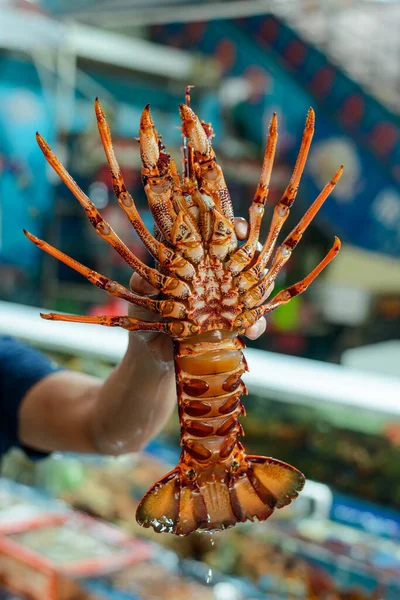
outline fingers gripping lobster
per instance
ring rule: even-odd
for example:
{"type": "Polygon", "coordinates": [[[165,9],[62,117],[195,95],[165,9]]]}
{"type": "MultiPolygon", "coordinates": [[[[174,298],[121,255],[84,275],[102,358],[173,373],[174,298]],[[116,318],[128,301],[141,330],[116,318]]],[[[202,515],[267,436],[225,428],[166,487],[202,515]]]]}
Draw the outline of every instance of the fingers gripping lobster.
{"type": "Polygon", "coordinates": [[[50,313],[41,317],[52,320],[91,323],[134,331],[143,330],[162,332],[173,337],[182,449],[179,464],[146,493],[137,510],[137,521],[144,526],[185,536],[195,530],[216,531],[250,519],[266,520],[277,507],[284,507],[297,497],[305,482],[304,476],[294,467],[270,457],[247,455],[238,437],[244,434],[238,419],[246,413],[240,397],[248,392],[241,378],[247,367],[242,351],[245,345],[239,336],[258,319],[290,301],[292,297],[302,293],[339,251],[340,243],[336,237],[333,247],[311,273],[270,300],[263,302],[266,291],[274,281],[313,218],[336,184],[342,172],[342,166],[308,210],[300,222],[275,250],[277,239],[295,199],[314,131],[314,111],[309,110],[299,153],[289,185],[275,207],[267,239],[258,255],[256,251],[266,202],[277,140],[277,117],[272,116],[260,180],[250,210],[248,240],[239,247],[235,232],[232,205],[221,168],[217,162],[212,146],[212,126],[201,122],[192,110],[187,92],[186,103],[180,106],[183,138],[183,171],[180,177],[154,126],[149,107],[145,106],[140,123],[140,142],[143,182],[155,224],[154,236],[147,230],[127,189],[113,149],[109,128],[98,100],[95,105],[98,127],[111,172],[115,193],[119,204],[155,261],[155,269],[145,265],[128,249],[63,167],[39,134],[37,138],[45,157],[79,201],[99,236],[111,245],[133,269],[162,293],[159,300],[143,297],[85,266],[27,232],[27,237],[38,246],[74,269],[109,294],[147,308],[161,316],[158,321],[149,322],[126,316],[73,316],[50,313]]]}

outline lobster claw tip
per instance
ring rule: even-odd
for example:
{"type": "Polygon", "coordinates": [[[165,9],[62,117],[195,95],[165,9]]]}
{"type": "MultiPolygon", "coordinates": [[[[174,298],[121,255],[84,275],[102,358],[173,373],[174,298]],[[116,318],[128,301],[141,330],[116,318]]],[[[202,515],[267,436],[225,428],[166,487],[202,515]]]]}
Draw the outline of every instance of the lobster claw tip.
{"type": "Polygon", "coordinates": [[[140,128],[146,129],[149,128],[153,128],[154,126],[150,109],[150,105],[148,102],[144,108],[141,115],[140,124],[140,128]]]}
{"type": "Polygon", "coordinates": [[[40,313],[40,317],[45,320],[53,320],[53,314],[51,313],[40,313]]]}
{"type": "Polygon", "coordinates": [[[181,120],[183,121],[183,125],[182,129],[184,134],[188,139],[194,150],[204,156],[209,156],[211,152],[211,147],[204,127],[197,116],[191,108],[185,104],[180,104],[179,107],[181,120]]]}
{"type": "Polygon", "coordinates": [[[307,115],[306,126],[310,127],[314,127],[315,125],[315,114],[314,109],[310,106],[308,110],[307,115]]]}
{"type": "Polygon", "coordinates": [[[39,132],[36,132],[36,139],[39,146],[45,156],[49,154],[51,151],[49,146],[39,132]]]}
{"type": "Polygon", "coordinates": [[[337,253],[338,253],[341,247],[341,241],[336,235],[335,237],[333,247],[334,251],[337,253]]]}
{"type": "Polygon", "coordinates": [[[102,121],[106,119],[105,118],[103,110],[98,97],[96,97],[95,102],[95,111],[98,121],[102,121]]]}
{"type": "Polygon", "coordinates": [[[157,165],[160,155],[159,142],[160,138],[154,126],[154,124],[150,110],[150,104],[147,104],[143,109],[140,121],[139,140],[140,140],[141,154],[143,166],[146,171],[146,175],[151,176],[159,176],[157,165]]]}
{"type": "Polygon", "coordinates": [[[278,119],[277,114],[278,113],[274,112],[271,118],[269,127],[269,131],[271,134],[275,131],[276,131],[278,124],[278,119]]]}
{"type": "Polygon", "coordinates": [[[197,118],[194,112],[188,105],[184,104],[180,104],[179,107],[180,116],[183,121],[194,122],[198,119],[197,118]]]}
{"type": "Polygon", "coordinates": [[[35,236],[25,229],[23,229],[23,232],[26,237],[31,241],[37,244],[39,241],[39,239],[35,236]]]}

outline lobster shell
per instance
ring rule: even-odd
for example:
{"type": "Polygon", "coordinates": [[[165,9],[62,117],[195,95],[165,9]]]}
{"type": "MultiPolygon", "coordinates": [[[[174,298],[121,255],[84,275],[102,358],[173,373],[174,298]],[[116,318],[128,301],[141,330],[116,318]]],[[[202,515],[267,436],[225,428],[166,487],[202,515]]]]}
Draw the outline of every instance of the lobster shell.
{"type": "Polygon", "coordinates": [[[308,276],[265,302],[266,295],[309,224],[340,178],[343,166],[324,188],[298,224],[275,250],[277,239],[295,199],[313,135],[315,118],[313,110],[309,110],[299,153],[290,182],[274,210],[269,232],[260,252],[256,253],[278,136],[276,114],[271,120],[260,180],[249,213],[249,235],[244,244],[239,244],[235,232],[233,208],[221,168],[216,159],[212,145],[212,126],[200,121],[190,107],[190,97],[187,89],[186,103],[180,106],[183,141],[183,173],[179,175],[154,126],[149,106],[144,107],[140,124],[140,144],[142,163],[142,179],[155,224],[154,236],[147,230],[127,189],[113,149],[110,132],[102,109],[97,99],[95,105],[98,127],[109,165],[117,199],[144,244],[155,259],[155,269],[145,265],[124,244],[67,172],[40,135],[37,139],[45,157],[81,204],[97,233],[118,252],[133,269],[162,293],[157,300],[139,296],[118,283],[86,267],[30,233],[24,232],[33,243],[82,274],[90,281],[111,295],[151,310],[161,316],[158,321],[150,322],[126,316],[74,316],[51,313],[41,317],[52,320],[82,322],[121,327],[130,331],[146,330],[168,334],[174,339],[174,355],[182,450],[178,465],[147,492],[137,508],[137,521],[144,526],[179,535],[187,535],[195,530],[218,531],[247,520],[265,520],[277,509],[290,503],[304,487],[305,478],[297,469],[274,458],[248,455],[238,438],[244,431],[238,419],[246,413],[240,397],[248,392],[241,378],[247,368],[240,334],[262,317],[304,291],[340,250],[340,241],[336,237],[333,247],[308,276]]]}

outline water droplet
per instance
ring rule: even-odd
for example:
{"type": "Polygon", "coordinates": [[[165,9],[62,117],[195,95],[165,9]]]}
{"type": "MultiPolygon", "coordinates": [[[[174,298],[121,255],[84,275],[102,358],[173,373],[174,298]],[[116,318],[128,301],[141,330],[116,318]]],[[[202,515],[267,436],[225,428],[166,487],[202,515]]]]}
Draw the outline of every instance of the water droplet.
{"type": "Polygon", "coordinates": [[[212,583],[213,575],[212,569],[210,568],[206,576],[206,584],[210,584],[212,583]]]}

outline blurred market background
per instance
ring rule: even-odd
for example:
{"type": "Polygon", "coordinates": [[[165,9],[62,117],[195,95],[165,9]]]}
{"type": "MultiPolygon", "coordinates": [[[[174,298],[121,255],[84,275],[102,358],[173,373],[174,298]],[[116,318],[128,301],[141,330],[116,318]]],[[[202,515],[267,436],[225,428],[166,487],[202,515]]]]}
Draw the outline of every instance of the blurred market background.
{"type": "MultiPolygon", "coordinates": [[[[141,111],[150,102],[155,123],[169,152],[179,160],[181,137],[178,104],[183,100],[185,84],[193,84],[192,105],[203,120],[212,122],[216,135],[214,145],[231,193],[236,214],[246,217],[259,177],[269,121],[274,110],[279,117],[279,141],[263,232],[265,236],[273,208],[288,182],[299,147],[307,109],[311,104],[316,112],[316,132],[301,185],[286,231],[296,223],[342,162],[346,167],[341,181],[304,236],[276,285],[278,290],[301,279],[320,261],[337,234],[343,243],[340,255],[307,292],[269,317],[267,334],[250,344],[245,446],[253,453],[272,454],[298,466],[311,481],[300,500],[268,524],[242,526],[213,538],[193,535],[184,540],[139,530],[134,521],[135,507],[143,492],[177,460],[179,431],[176,415],[160,438],[151,443],[145,455],[111,459],[57,455],[34,465],[18,450],[4,459],[0,493],[0,558],[2,525],[15,515],[15,505],[38,506],[44,499],[8,480],[30,485],[95,517],[115,523],[131,535],[151,537],[151,545],[129,566],[109,574],[100,571],[85,580],[85,597],[107,598],[292,599],[400,599],[400,62],[400,2],[385,0],[2,0],[0,6],[0,331],[28,341],[71,368],[106,377],[126,348],[125,332],[42,322],[38,307],[80,314],[126,314],[125,303],[110,298],[73,271],[31,245],[22,234],[23,227],[83,263],[127,285],[131,270],[93,231],[77,201],[47,165],[35,141],[36,129],[44,136],[68,170],[129,247],[146,263],[149,258],[116,202],[94,115],[94,98],[99,96],[112,129],[115,149],[128,186],[147,225],[152,223],[141,184],[139,148],[136,139],[141,111]],[[159,552],[158,543],[168,547],[172,553],[159,552]]],[[[41,545],[51,546],[45,531],[35,547],[39,554],[41,545]]],[[[22,531],[22,545],[34,544],[27,532],[22,531]]],[[[49,498],[43,513],[58,509],[49,498]]],[[[84,543],[75,538],[75,550],[84,543]]]]}

